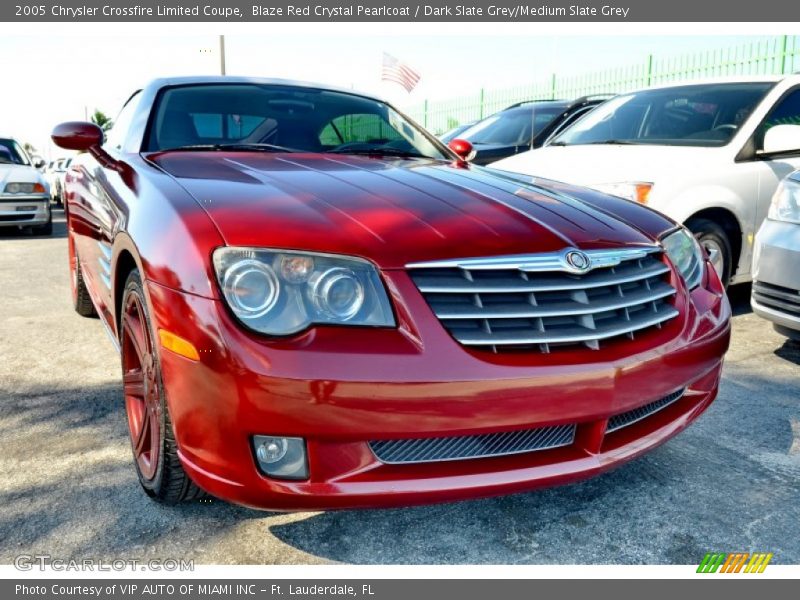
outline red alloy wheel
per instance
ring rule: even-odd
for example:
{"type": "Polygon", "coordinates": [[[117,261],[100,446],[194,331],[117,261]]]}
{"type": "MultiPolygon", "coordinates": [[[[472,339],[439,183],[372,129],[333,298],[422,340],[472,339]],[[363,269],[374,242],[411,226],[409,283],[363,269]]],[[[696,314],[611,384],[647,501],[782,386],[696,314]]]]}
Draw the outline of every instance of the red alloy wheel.
{"type": "Polygon", "coordinates": [[[130,292],[127,297],[122,316],[122,349],[123,387],[129,430],[134,455],[142,480],[149,482],[155,478],[158,466],[161,446],[162,413],[160,384],[152,335],[145,314],[142,297],[136,292],[130,292]]]}

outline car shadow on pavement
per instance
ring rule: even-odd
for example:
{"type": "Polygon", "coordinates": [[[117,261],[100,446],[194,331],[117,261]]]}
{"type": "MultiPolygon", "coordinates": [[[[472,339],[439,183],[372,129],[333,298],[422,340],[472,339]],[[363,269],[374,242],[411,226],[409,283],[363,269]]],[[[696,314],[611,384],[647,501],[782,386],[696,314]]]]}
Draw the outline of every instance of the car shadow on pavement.
{"type": "Polygon", "coordinates": [[[750,298],[752,285],[748,283],[747,283],[730,286],[727,291],[728,297],[731,305],[733,317],[751,313],[752,309],[750,305],[750,298]]]}
{"type": "Polygon", "coordinates": [[[188,529],[203,537],[224,532],[252,518],[262,518],[267,514],[215,501],[198,502],[172,507],[157,505],[144,494],[137,482],[130,451],[120,389],[117,384],[66,389],[55,388],[0,389],[0,435],[3,445],[0,467],[5,474],[0,489],[0,564],[9,564],[19,554],[44,553],[62,558],[89,557],[144,557],[159,556],[179,559],[188,555],[198,556],[203,544],[189,536],[176,542],[173,531],[188,529]]]}
{"type": "Polygon", "coordinates": [[[779,357],[795,364],[800,365],[800,341],[787,339],[781,347],[775,350],[774,354],[779,357]]]}

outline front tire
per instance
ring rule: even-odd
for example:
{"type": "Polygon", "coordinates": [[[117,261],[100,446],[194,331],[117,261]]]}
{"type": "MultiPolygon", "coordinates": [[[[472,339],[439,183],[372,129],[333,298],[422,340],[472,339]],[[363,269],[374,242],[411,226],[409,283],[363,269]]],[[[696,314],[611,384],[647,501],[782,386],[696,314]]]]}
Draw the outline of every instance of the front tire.
{"type": "Polygon", "coordinates": [[[88,318],[96,318],[97,314],[93,304],[83,277],[80,265],[80,261],[74,246],[74,241],[70,232],[68,241],[70,268],[71,295],[74,309],[80,316],[88,318]]]}
{"type": "Polygon", "coordinates": [[[165,397],[159,360],[141,278],[137,269],[128,275],[123,294],[120,321],[121,354],[123,378],[123,390],[129,431],[135,466],[140,484],[147,495],[159,502],[170,505],[199,498],[204,494],[186,474],[179,460],[176,441],[165,397]]]}
{"type": "Polygon", "coordinates": [[[686,225],[709,255],[711,262],[720,278],[723,286],[727,288],[733,271],[733,256],[732,247],[728,235],[720,225],[708,219],[700,218],[687,220],[686,225]]]}

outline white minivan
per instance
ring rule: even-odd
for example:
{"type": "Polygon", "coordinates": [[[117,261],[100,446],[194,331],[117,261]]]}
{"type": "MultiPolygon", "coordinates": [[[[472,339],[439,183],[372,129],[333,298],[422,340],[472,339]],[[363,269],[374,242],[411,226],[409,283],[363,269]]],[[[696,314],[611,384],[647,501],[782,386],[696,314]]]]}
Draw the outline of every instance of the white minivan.
{"type": "Polygon", "coordinates": [[[550,141],[547,146],[492,163],[490,167],[586,186],[648,205],[687,225],[706,249],[725,284],[750,281],[754,235],[767,214],[772,196],[781,180],[800,166],[800,75],[784,77],[760,77],[706,81],[650,88],[618,96],[604,103],[550,141]]]}

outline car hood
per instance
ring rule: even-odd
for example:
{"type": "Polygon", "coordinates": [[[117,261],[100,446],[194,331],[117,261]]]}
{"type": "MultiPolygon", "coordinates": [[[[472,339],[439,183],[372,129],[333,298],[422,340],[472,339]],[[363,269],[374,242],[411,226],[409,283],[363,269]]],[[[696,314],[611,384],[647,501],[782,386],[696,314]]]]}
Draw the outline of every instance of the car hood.
{"type": "Polygon", "coordinates": [[[42,178],[39,172],[33,167],[24,165],[8,164],[0,163],[0,191],[2,191],[7,183],[42,183],[42,178]]]}
{"type": "Polygon", "coordinates": [[[515,155],[490,164],[492,168],[533,175],[576,184],[590,186],[597,184],[628,182],[655,182],[690,165],[694,168],[713,162],[719,155],[719,148],[709,148],[643,145],[595,145],[549,146],[515,155]]]}
{"type": "Polygon", "coordinates": [[[553,251],[569,246],[589,248],[652,243],[653,238],[632,223],[638,214],[650,215],[647,210],[632,204],[625,217],[610,215],[590,192],[588,202],[573,196],[570,189],[533,185],[488,169],[430,160],[403,160],[339,155],[196,152],[168,152],[147,156],[150,160],[175,178],[209,214],[227,244],[329,252],[365,257],[385,268],[401,268],[411,262],[449,258],[553,251]]]}

